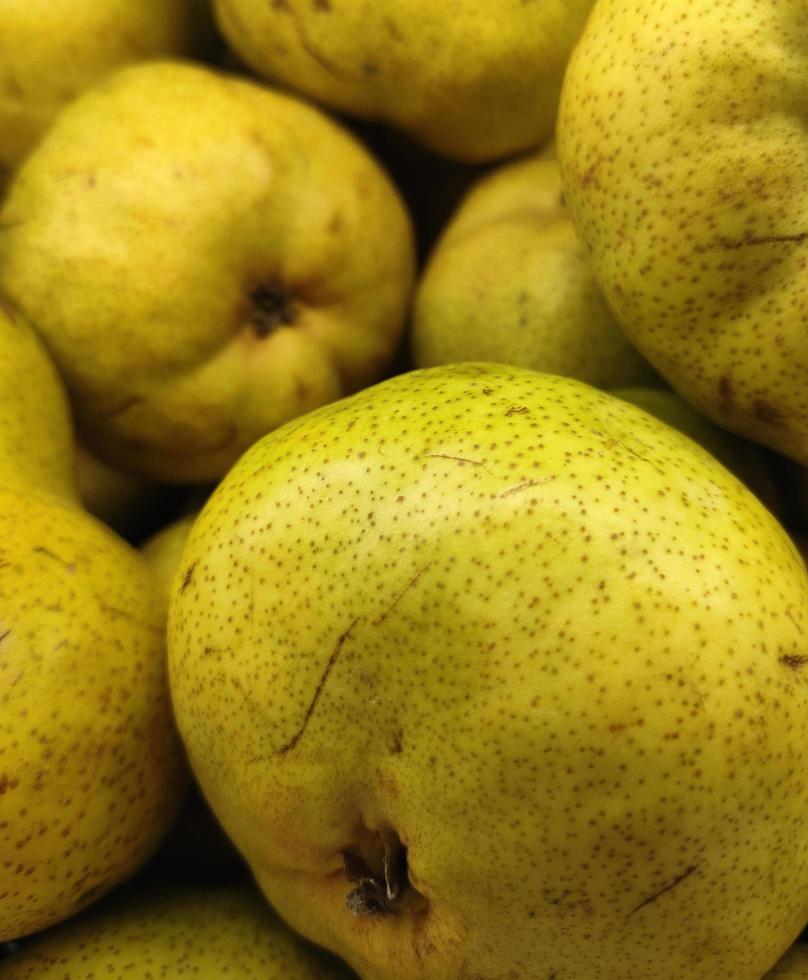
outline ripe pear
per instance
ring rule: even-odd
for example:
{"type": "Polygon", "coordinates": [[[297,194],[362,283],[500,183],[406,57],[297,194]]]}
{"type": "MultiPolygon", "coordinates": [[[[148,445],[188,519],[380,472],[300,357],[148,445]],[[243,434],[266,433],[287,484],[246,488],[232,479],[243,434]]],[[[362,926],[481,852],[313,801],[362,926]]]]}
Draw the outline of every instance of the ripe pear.
{"type": "Polygon", "coordinates": [[[146,563],[134,550],[80,508],[73,482],[73,445],[66,395],[43,349],[23,320],[0,309],[0,396],[4,409],[0,425],[0,870],[0,942],[32,933],[70,916],[138,869],[157,847],[174,818],[186,785],[186,768],[172,718],[165,673],[164,625],[158,597],[146,563]]]}
{"type": "Polygon", "coordinates": [[[781,503],[778,491],[764,453],[760,447],[716,426],[694,409],[672,390],[644,386],[611,389],[610,393],[639,407],[687,435],[706,449],[741,480],[773,512],[779,515],[781,503]]]}
{"type": "Polygon", "coordinates": [[[58,500],[75,497],[73,433],[67,398],[60,377],[38,338],[18,314],[0,297],[0,391],[3,409],[0,419],[0,485],[13,489],[35,489],[42,495],[52,495],[58,500]]]}
{"type": "Polygon", "coordinates": [[[111,71],[126,64],[160,56],[191,54],[202,49],[210,33],[209,15],[202,0],[2,0],[0,12],[0,171],[15,167],[45,131],[63,105],[111,71]]]}
{"type": "Polygon", "coordinates": [[[808,944],[795,944],[770,972],[766,974],[764,980],[808,980],[808,944]]]}
{"type": "Polygon", "coordinates": [[[364,118],[380,120],[400,128],[440,154],[469,161],[493,160],[536,146],[552,134],[563,72],[570,53],[594,0],[548,0],[539,4],[510,0],[481,4],[471,0],[435,0],[427,5],[419,0],[386,0],[385,4],[289,0],[215,0],[214,8],[222,32],[238,54],[258,72],[341,111],[364,118]]]}
{"type": "Polygon", "coordinates": [[[19,952],[0,965],[1,980],[57,980],[95,978],[110,980],[174,980],[186,976],[214,980],[350,980],[349,969],[294,935],[279,921],[253,886],[183,887],[152,883],[135,890],[127,890],[72,921],[23,946],[19,952]]]}
{"type": "Polygon", "coordinates": [[[163,62],[125,68],[69,105],[12,181],[0,218],[0,286],[40,332],[65,377],[86,446],[107,461],[160,480],[213,481],[260,435],[297,415],[380,377],[398,344],[413,278],[413,230],[399,195],[378,164],[350,133],[301,101],[198,65],[163,62]]]}
{"type": "Polygon", "coordinates": [[[499,166],[477,181],[454,214],[431,253],[415,292],[412,333],[413,361],[418,368],[466,360],[496,361],[573,377],[602,388],[649,381],[653,373],[616,324],[600,292],[563,201],[558,163],[552,150],[499,166]]]}
{"type": "Polygon", "coordinates": [[[804,0],[730,0],[693,5],[686,0],[662,0],[641,4],[607,0],[596,4],[566,74],[557,130],[566,200],[610,306],[629,337],[676,391],[718,424],[808,465],[808,373],[806,259],[808,252],[808,133],[804,121],[808,86],[808,25],[804,0]]]}
{"type": "Polygon", "coordinates": [[[808,729],[808,573],[794,545],[766,508],[708,452],[644,411],[575,380],[502,365],[462,364],[405,373],[290,423],[257,443],[220,483],[194,524],[173,589],[169,618],[169,676],[177,721],[201,788],[271,902],[294,928],[345,958],[365,980],[544,980],[553,975],[569,980],[759,980],[808,920],[808,774],[804,750],[808,729]]]}

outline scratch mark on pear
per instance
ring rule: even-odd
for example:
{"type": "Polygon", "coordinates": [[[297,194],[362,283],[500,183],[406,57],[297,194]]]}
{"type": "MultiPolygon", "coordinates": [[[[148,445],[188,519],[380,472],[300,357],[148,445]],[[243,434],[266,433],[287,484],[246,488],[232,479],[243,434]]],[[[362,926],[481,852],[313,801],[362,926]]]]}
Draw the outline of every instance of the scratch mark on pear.
{"type": "Polygon", "coordinates": [[[630,911],[628,917],[630,917],[643,908],[657,900],[664,894],[670,891],[685,880],[697,870],[698,865],[692,865],[687,867],[684,871],[654,893],[642,901],[630,911]]]}
{"type": "Polygon", "coordinates": [[[379,617],[373,621],[373,626],[380,626],[392,613],[405,594],[412,588],[431,565],[431,562],[420,568],[405,586],[401,589],[384,612],[379,617]]]}
{"type": "Polygon", "coordinates": [[[283,755],[292,750],[299,742],[303,736],[324,688],[326,682],[337,661],[345,643],[358,622],[358,616],[339,637],[331,653],[300,726],[292,738],[278,749],[276,754],[283,755]]]}
{"type": "Polygon", "coordinates": [[[556,476],[549,476],[541,479],[532,479],[526,480],[503,491],[499,495],[499,497],[506,497],[531,487],[544,485],[556,479],[556,476]]]}
{"type": "Polygon", "coordinates": [[[191,583],[193,579],[193,574],[198,562],[194,561],[186,570],[183,576],[182,582],[179,590],[180,594],[184,593],[191,583]]]}
{"type": "Polygon", "coordinates": [[[350,77],[338,64],[326,56],[312,40],[310,36],[305,23],[298,10],[286,4],[282,9],[290,15],[301,46],[308,55],[329,74],[335,78],[350,77]]]}
{"type": "Polygon", "coordinates": [[[48,557],[61,564],[71,574],[75,573],[76,569],[76,563],[67,561],[57,554],[44,546],[38,546],[34,548],[34,552],[48,557]]]}
{"type": "Polygon", "coordinates": [[[102,611],[110,616],[128,621],[147,629],[153,633],[162,636],[164,631],[163,627],[157,626],[129,612],[128,610],[122,609],[109,603],[96,591],[95,596],[99,606],[102,611]]]}
{"type": "Polygon", "coordinates": [[[645,456],[640,453],[632,447],[628,445],[623,446],[629,454],[638,459],[651,465],[655,465],[652,460],[645,456]]]}
{"type": "MultiPolygon", "coordinates": [[[[256,703],[252,696],[252,691],[244,685],[239,677],[232,677],[231,681],[234,687],[241,693],[242,697],[240,705],[240,710],[244,710],[249,704],[255,711],[257,707],[256,703]]],[[[257,758],[250,761],[259,761],[257,758]]]]}
{"type": "Polygon", "coordinates": [[[477,466],[483,466],[485,461],[476,460],[464,457],[441,453],[424,453],[425,457],[446,459],[456,461],[463,463],[468,463],[477,466]]]}
{"type": "Polygon", "coordinates": [[[253,570],[250,566],[249,573],[250,590],[249,597],[249,603],[248,616],[250,635],[250,641],[254,643],[255,637],[255,575],[253,570]]]}
{"type": "Polygon", "coordinates": [[[796,233],[783,235],[764,235],[760,236],[748,235],[736,240],[722,237],[718,240],[718,248],[726,250],[736,250],[744,247],[771,244],[799,244],[808,240],[808,230],[796,233]]]}

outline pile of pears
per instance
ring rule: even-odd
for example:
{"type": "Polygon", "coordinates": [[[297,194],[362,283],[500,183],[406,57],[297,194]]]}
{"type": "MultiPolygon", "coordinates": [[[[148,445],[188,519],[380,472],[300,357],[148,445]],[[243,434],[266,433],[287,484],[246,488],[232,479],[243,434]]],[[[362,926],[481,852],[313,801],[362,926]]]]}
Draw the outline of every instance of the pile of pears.
{"type": "Polygon", "coordinates": [[[808,980],[808,732],[808,129],[808,28],[801,0],[547,0],[434,0],[3,0],[0,24],[0,980],[219,980],[808,980]]]}

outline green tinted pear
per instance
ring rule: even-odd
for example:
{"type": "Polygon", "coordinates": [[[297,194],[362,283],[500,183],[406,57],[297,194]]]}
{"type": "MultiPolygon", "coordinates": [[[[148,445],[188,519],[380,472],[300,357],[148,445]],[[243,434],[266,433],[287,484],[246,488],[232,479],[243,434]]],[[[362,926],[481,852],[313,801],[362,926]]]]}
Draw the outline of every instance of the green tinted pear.
{"type": "Polygon", "coordinates": [[[808,774],[803,753],[808,730],[808,573],[793,543],[767,509],[706,450],[642,410],[572,379],[498,365],[466,363],[406,373],[296,420],[257,443],[221,482],[193,526],[174,585],[169,617],[169,673],[176,718],[201,788],[273,905],[294,928],[345,958],[365,980],[456,980],[460,977],[586,980],[758,980],[803,928],[808,912],[808,774]]]}

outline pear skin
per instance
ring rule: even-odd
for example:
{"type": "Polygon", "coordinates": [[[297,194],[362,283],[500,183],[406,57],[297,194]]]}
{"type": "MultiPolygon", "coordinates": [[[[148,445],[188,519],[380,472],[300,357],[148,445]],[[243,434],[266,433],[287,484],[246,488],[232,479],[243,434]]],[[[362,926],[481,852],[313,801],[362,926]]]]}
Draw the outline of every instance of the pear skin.
{"type": "Polygon", "coordinates": [[[0,308],[0,596],[0,942],[30,934],[74,914],[134,872],[152,855],[174,818],[186,786],[188,772],[173,723],[166,680],[164,611],[147,565],[140,555],[80,508],[73,480],[74,447],[66,394],[42,346],[21,317],[0,308]]]}
{"type": "Polygon", "coordinates": [[[83,915],[24,945],[20,951],[0,965],[1,980],[60,980],[96,977],[108,980],[176,980],[187,975],[207,980],[349,980],[353,976],[345,966],[301,940],[279,921],[253,886],[184,887],[155,883],[123,891],[83,915]]]}
{"type": "Polygon", "coordinates": [[[596,3],[566,71],[557,130],[566,201],[606,299],[628,337],[679,394],[719,425],[808,465],[808,272],[808,194],[805,187],[808,170],[808,24],[804,0],[706,0],[695,7],[687,0],[653,0],[645,5],[606,0],[596,3]]]}
{"type": "Polygon", "coordinates": [[[808,572],[793,542],[761,502],[703,448],[642,410],[572,379],[502,365],[468,364],[411,371],[292,422],[258,442],[220,483],[195,523],[174,584],[169,616],[169,677],[177,722],[202,790],[272,904],[294,928],[343,957],[366,980],[457,980],[462,977],[585,980],[759,980],[801,931],[808,917],[808,775],[804,751],[808,732],[808,572]]]}
{"type": "Polygon", "coordinates": [[[642,386],[611,389],[610,393],[643,409],[693,439],[706,449],[741,480],[774,513],[779,516],[780,510],[780,496],[764,452],[759,446],[716,426],[673,391],[642,386]]]}
{"type": "Polygon", "coordinates": [[[546,0],[540,4],[505,0],[483,5],[472,0],[435,0],[427,5],[419,0],[386,0],[385,4],[287,0],[216,0],[214,8],[221,30],[235,51],[258,73],[343,112],[381,121],[403,130],[439,154],[471,162],[492,160],[537,146],[552,134],[564,67],[592,5],[592,0],[546,0]]]}
{"type": "Polygon", "coordinates": [[[186,786],[186,769],[173,724],[166,681],[163,618],[148,568],[136,552],[77,507],[0,488],[0,531],[3,561],[0,578],[3,600],[0,672],[0,862],[0,940],[20,938],[72,915],[136,871],[155,852],[176,814],[186,786]]]}
{"type": "Polygon", "coordinates": [[[129,63],[164,56],[200,53],[212,37],[208,14],[203,0],[4,0],[0,7],[0,63],[4,67],[0,81],[0,171],[13,169],[33,147],[65,103],[115,69],[129,63]]]}
{"type": "Polygon", "coordinates": [[[216,481],[256,438],[287,420],[382,377],[402,333],[414,274],[414,249],[410,219],[395,187],[375,160],[349,132],[304,102],[201,66],[175,62],[154,62],[123,69],[70,104],[14,177],[0,215],[0,287],[44,339],[69,389],[83,443],[103,459],[160,481],[216,481]]]}
{"type": "Polygon", "coordinates": [[[69,405],[62,382],[41,341],[22,318],[0,298],[0,391],[3,395],[2,418],[0,422],[0,485],[21,489],[36,488],[37,492],[55,495],[58,500],[75,499],[77,492],[73,470],[74,458],[73,433],[69,405]]]}
{"type": "Polygon", "coordinates": [[[650,367],[632,346],[615,321],[600,292],[563,201],[558,163],[552,151],[501,165],[481,178],[465,197],[433,249],[415,290],[412,331],[413,362],[417,368],[468,360],[493,361],[565,375],[604,388],[647,382],[654,376],[650,367]]]}

